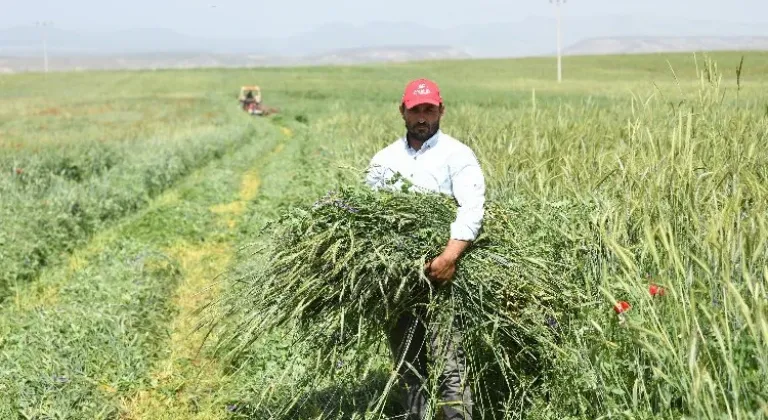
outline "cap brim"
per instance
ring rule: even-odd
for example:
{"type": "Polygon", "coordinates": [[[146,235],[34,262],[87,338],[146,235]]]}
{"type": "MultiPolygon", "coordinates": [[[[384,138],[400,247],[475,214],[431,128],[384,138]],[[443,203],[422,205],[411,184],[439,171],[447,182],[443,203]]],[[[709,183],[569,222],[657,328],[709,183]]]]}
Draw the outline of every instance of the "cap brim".
{"type": "Polygon", "coordinates": [[[404,104],[406,109],[410,109],[416,106],[423,104],[431,104],[437,106],[441,105],[441,101],[437,100],[438,99],[424,98],[420,98],[422,99],[418,99],[409,101],[408,100],[404,101],[404,104]]]}

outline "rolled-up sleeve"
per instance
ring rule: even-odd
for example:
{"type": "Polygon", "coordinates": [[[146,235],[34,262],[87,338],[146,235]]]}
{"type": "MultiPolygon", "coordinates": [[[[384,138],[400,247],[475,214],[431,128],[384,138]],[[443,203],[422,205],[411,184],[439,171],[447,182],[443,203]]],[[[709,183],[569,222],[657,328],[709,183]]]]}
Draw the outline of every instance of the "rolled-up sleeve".
{"type": "Polygon", "coordinates": [[[474,153],[466,146],[452,155],[450,172],[452,177],[453,193],[458,205],[457,214],[455,220],[450,227],[450,239],[469,241],[475,240],[479,234],[484,216],[485,196],[485,179],[478,161],[474,153]]]}

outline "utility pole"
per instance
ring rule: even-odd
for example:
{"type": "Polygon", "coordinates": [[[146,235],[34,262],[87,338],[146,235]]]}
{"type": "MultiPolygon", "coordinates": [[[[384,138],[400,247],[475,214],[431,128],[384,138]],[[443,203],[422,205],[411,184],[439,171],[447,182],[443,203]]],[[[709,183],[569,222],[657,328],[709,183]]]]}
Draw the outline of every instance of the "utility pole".
{"type": "Polygon", "coordinates": [[[48,73],[48,64],[47,43],[47,32],[46,27],[50,26],[54,23],[50,21],[38,21],[35,25],[42,28],[43,56],[45,73],[48,73]]]}
{"type": "Polygon", "coordinates": [[[556,20],[557,32],[557,73],[558,83],[562,83],[562,58],[561,29],[561,19],[560,6],[567,1],[565,0],[550,0],[550,4],[551,3],[555,5],[556,20]]]}

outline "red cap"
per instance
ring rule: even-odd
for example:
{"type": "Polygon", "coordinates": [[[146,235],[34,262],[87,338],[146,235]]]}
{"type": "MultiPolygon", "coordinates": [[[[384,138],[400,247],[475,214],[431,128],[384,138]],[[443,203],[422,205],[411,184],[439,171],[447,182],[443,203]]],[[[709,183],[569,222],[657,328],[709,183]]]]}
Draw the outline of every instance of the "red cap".
{"type": "Polygon", "coordinates": [[[405,89],[402,100],[406,108],[411,108],[420,104],[427,103],[437,105],[441,104],[442,100],[438,86],[433,82],[427,79],[418,79],[409,82],[405,89]]]}

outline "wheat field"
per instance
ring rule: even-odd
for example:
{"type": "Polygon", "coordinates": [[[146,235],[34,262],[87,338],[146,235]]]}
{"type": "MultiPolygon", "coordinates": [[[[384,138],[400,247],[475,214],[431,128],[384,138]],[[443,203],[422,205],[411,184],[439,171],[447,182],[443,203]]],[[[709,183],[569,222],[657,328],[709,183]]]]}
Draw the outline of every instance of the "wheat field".
{"type": "Polygon", "coordinates": [[[567,327],[558,325],[558,345],[545,354],[549,367],[536,384],[520,382],[515,395],[516,408],[492,418],[642,418],[739,419],[768,417],[768,89],[768,54],[755,52],[581,57],[564,58],[564,82],[556,83],[554,61],[548,58],[433,62],[345,67],[218,69],[0,75],[0,418],[279,418],[287,402],[301,401],[301,409],[284,418],[372,418],[369,402],[377,396],[390,366],[384,352],[367,355],[373,366],[366,376],[349,373],[327,383],[302,382],[303,354],[280,334],[258,342],[235,366],[212,351],[197,326],[203,316],[198,309],[234,287],[222,274],[265,263],[242,249],[254,245],[260,229],[287,206],[311,204],[332,189],[361,182],[370,157],[405,132],[397,108],[404,83],[421,76],[438,82],[447,106],[441,129],[474,148],[484,170],[490,199],[501,202],[519,199],[597,203],[584,225],[601,251],[599,260],[578,272],[591,301],[579,302],[567,327]],[[240,85],[260,84],[266,104],[280,109],[277,115],[256,119],[239,110],[236,98],[240,85]],[[617,315],[613,305],[624,301],[630,309],[617,315]]]}

